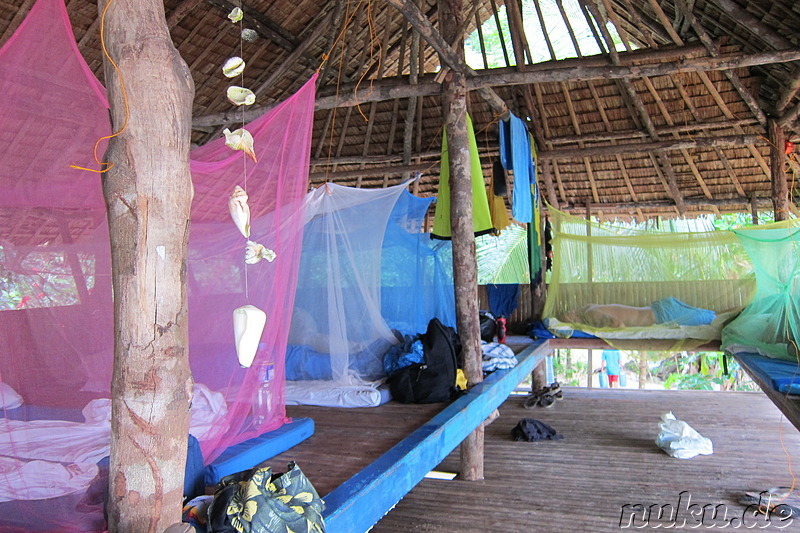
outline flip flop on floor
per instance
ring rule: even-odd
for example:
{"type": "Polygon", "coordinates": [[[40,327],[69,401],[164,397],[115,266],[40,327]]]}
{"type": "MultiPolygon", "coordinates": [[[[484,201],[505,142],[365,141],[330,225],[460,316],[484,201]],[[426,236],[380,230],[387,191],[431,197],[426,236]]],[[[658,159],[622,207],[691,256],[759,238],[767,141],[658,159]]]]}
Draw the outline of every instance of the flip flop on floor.
{"type": "Polygon", "coordinates": [[[539,405],[545,408],[549,408],[553,406],[556,400],[552,394],[547,393],[541,396],[539,400],[539,405]]]}
{"type": "Polygon", "coordinates": [[[526,397],[523,403],[523,407],[526,409],[531,409],[538,406],[541,396],[537,393],[532,393],[526,397]]]}
{"type": "Polygon", "coordinates": [[[554,381],[548,388],[548,393],[554,395],[555,399],[559,400],[563,399],[563,392],[559,383],[560,382],[554,381]]]}

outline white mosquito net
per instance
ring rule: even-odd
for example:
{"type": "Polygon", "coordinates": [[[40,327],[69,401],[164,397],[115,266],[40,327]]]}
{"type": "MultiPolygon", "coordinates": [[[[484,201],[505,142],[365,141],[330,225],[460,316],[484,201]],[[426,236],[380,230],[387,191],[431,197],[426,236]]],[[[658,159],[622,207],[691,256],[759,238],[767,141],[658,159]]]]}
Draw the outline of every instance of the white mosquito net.
{"type": "Polygon", "coordinates": [[[433,316],[448,324],[454,324],[452,278],[448,245],[434,246],[428,234],[418,232],[429,201],[414,198],[406,191],[404,184],[383,189],[358,189],[326,184],[308,194],[301,261],[286,361],[289,401],[325,405],[352,406],[374,405],[385,399],[375,390],[384,379],[383,356],[398,339],[392,328],[403,334],[422,333],[433,316]]]}

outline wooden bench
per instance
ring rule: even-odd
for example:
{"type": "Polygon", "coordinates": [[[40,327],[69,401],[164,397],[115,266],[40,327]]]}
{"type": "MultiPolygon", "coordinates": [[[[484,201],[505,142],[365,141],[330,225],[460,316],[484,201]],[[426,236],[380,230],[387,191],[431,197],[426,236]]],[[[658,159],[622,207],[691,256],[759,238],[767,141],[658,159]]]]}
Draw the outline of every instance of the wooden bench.
{"type": "Polygon", "coordinates": [[[326,529],[329,533],[352,533],[365,532],[377,522],[471,433],[496,409],[505,401],[518,384],[526,378],[551,350],[548,341],[536,341],[517,355],[519,362],[515,368],[495,372],[445,408],[425,424],[392,448],[369,466],[322,498],[327,502],[324,514],[326,529]]]}

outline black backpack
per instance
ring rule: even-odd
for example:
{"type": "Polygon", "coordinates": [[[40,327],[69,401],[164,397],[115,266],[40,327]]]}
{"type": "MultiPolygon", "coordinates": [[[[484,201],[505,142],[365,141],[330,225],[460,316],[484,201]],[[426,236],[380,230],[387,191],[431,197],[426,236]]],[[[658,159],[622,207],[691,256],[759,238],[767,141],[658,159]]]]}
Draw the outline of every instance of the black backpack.
{"type": "Polygon", "coordinates": [[[402,368],[390,376],[388,381],[392,398],[402,403],[434,403],[450,401],[457,393],[455,385],[456,373],[461,347],[459,337],[453,328],[443,325],[436,317],[429,322],[426,333],[420,338],[423,345],[424,363],[416,363],[402,368]]]}

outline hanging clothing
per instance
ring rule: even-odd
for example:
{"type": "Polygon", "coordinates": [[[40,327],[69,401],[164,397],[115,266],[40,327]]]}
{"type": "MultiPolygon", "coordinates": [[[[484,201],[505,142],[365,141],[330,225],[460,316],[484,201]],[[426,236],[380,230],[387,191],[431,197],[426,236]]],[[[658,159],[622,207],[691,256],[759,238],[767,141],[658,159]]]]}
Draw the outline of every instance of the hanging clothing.
{"type": "Polygon", "coordinates": [[[493,192],[495,196],[504,197],[508,196],[507,179],[506,171],[500,160],[494,160],[493,164],[492,179],[493,192]]]}
{"type": "Polygon", "coordinates": [[[512,195],[512,212],[513,218],[522,223],[529,223],[532,219],[531,185],[536,183],[535,166],[533,161],[529,134],[525,123],[519,118],[511,114],[508,120],[500,121],[500,159],[505,169],[514,171],[514,181],[512,195]]]}
{"type": "Polygon", "coordinates": [[[509,317],[517,309],[520,289],[518,284],[490,284],[486,286],[488,295],[490,312],[495,316],[500,317],[509,317]]]}
{"type": "Polygon", "coordinates": [[[499,196],[495,196],[492,185],[488,185],[486,191],[490,212],[490,216],[493,228],[495,228],[495,234],[498,235],[511,224],[504,198],[499,196]]]}
{"type": "Polygon", "coordinates": [[[492,222],[496,235],[509,226],[511,222],[509,217],[504,198],[507,194],[506,172],[499,160],[495,160],[493,164],[493,169],[490,183],[487,187],[487,197],[490,209],[490,214],[492,222]]]}
{"type": "MultiPolygon", "coordinates": [[[[473,227],[476,236],[494,232],[485,186],[482,168],[471,118],[467,114],[467,123],[471,166],[473,227]]],[[[431,237],[441,239],[450,239],[452,234],[450,223],[450,174],[447,137],[446,131],[443,131],[442,152],[440,171],[440,178],[436,204],[434,222],[431,237]]]]}
{"type": "Polygon", "coordinates": [[[532,218],[532,222],[528,225],[529,237],[528,235],[529,248],[530,270],[530,277],[532,285],[538,285],[542,280],[542,249],[544,243],[542,225],[542,217],[540,196],[540,192],[536,178],[536,162],[537,158],[536,145],[532,135],[529,134],[529,138],[534,171],[531,186],[532,218]]]}

